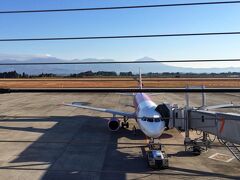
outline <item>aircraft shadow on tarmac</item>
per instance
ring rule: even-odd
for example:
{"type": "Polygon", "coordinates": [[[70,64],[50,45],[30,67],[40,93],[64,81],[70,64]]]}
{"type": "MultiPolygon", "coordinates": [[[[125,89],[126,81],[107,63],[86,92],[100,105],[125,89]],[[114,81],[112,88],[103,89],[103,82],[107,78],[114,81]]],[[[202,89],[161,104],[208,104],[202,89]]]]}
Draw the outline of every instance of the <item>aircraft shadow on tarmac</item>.
{"type": "MultiPolygon", "coordinates": [[[[43,134],[36,140],[32,141],[18,139],[6,140],[0,138],[0,142],[16,142],[20,143],[31,142],[31,144],[6,166],[0,166],[0,169],[29,170],[45,170],[46,172],[42,178],[43,179],[96,179],[100,176],[100,179],[127,179],[126,173],[139,173],[138,178],[142,178],[153,174],[172,175],[199,176],[224,177],[223,174],[213,173],[173,167],[167,170],[158,171],[154,171],[148,168],[145,158],[145,147],[138,142],[144,143],[145,135],[138,129],[135,135],[132,130],[125,129],[121,129],[117,132],[110,132],[107,128],[107,120],[103,118],[87,116],[73,116],[69,117],[55,116],[49,117],[19,117],[15,119],[5,117],[4,122],[19,122],[30,123],[35,122],[39,123],[52,122],[56,123],[50,128],[22,127],[14,127],[0,126],[0,130],[22,131],[43,134]]],[[[224,176],[229,178],[233,178],[232,176],[224,176]]],[[[167,133],[166,138],[170,137],[167,133]]]]}

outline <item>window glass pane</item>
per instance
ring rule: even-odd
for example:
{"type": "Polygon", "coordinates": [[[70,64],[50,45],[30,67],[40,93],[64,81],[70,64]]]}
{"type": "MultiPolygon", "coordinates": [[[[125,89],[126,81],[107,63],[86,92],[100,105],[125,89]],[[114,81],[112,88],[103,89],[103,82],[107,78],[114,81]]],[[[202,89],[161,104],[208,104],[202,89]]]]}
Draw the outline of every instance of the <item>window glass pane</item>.
{"type": "Polygon", "coordinates": [[[149,122],[153,122],[153,118],[147,118],[148,123],[149,122]]]}
{"type": "Polygon", "coordinates": [[[155,120],[154,118],[155,122],[160,122],[160,118],[155,118],[155,120]]]}

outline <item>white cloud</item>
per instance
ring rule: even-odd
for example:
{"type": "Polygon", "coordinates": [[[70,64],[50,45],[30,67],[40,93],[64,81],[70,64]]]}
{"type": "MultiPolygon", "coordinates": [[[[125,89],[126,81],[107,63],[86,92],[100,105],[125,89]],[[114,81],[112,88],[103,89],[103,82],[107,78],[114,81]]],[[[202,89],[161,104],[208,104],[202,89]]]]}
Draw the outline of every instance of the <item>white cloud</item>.
{"type": "Polygon", "coordinates": [[[30,59],[35,58],[41,58],[52,57],[52,55],[48,54],[34,54],[36,55],[28,54],[7,54],[1,53],[0,56],[0,60],[4,60],[8,59],[21,61],[30,59]]]}
{"type": "Polygon", "coordinates": [[[227,61],[223,62],[198,62],[192,63],[194,62],[184,63],[166,63],[164,64],[180,67],[197,68],[223,68],[236,67],[240,67],[240,62],[238,61],[227,61]]]}

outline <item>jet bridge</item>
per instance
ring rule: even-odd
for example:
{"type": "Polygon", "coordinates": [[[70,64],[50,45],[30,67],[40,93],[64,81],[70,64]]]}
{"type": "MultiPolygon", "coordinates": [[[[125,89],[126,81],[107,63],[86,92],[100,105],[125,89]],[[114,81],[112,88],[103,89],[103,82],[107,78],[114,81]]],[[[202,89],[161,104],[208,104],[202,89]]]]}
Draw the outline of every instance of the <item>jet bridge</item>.
{"type": "Polygon", "coordinates": [[[191,110],[189,113],[189,127],[193,129],[200,130],[204,132],[205,132],[216,135],[219,139],[223,139],[223,140],[238,144],[240,144],[240,114],[226,113],[215,112],[200,110],[191,110]]]}
{"type": "MultiPolygon", "coordinates": [[[[162,117],[169,120],[168,126],[172,128],[174,127],[181,131],[185,132],[185,138],[184,142],[185,146],[185,150],[190,149],[194,152],[200,154],[202,149],[206,150],[212,142],[209,138],[209,134],[214,135],[218,138],[220,142],[224,144],[240,162],[240,151],[236,144],[240,145],[240,114],[233,113],[229,113],[217,112],[217,108],[239,108],[240,106],[235,106],[232,104],[225,104],[213,106],[206,106],[206,97],[204,93],[202,93],[202,106],[197,108],[193,107],[189,107],[189,96],[190,95],[186,94],[186,107],[180,108],[176,105],[163,104],[169,109],[169,113],[161,113],[170,115],[162,117]],[[191,139],[189,132],[191,130],[202,131],[203,135],[202,139],[191,139]]],[[[158,105],[163,107],[163,105],[158,105]]]]}
{"type": "Polygon", "coordinates": [[[191,129],[202,131],[208,133],[215,135],[220,139],[234,143],[239,144],[240,144],[240,114],[228,113],[217,112],[211,111],[193,109],[185,108],[175,108],[171,110],[173,115],[170,119],[170,127],[174,127],[181,131],[185,131],[188,135],[188,131],[191,129]]]}

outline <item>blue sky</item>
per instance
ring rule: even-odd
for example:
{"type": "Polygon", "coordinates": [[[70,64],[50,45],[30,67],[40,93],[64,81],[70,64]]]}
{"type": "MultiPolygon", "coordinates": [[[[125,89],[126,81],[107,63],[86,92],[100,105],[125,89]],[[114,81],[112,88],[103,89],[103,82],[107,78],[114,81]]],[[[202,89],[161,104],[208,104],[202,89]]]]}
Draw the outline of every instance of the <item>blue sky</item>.
{"type": "MultiPolygon", "coordinates": [[[[48,13],[26,14],[0,14],[0,38],[21,38],[44,37],[79,36],[131,35],[144,34],[179,33],[210,32],[235,31],[240,31],[240,4],[233,5],[198,6],[182,7],[156,8],[128,10],[99,11],[48,13]]],[[[240,58],[240,36],[234,36],[178,37],[164,38],[99,40],[40,42],[0,42],[0,54],[10,55],[49,55],[64,59],[104,58],[117,60],[121,61],[138,59],[147,56],[159,60],[177,59],[226,58],[240,58]]],[[[1,0],[0,5],[0,10],[46,9],[65,8],[102,7],[108,6],[131,5],[159,4],[168,3],[190,2],[186,0],[115,0],[63,0],[59,1],[45,0],[1,0]]],[[[223,63],[173,64],[175,65],[193,67],[209,67],[240,66],[240,63],[236,62],[232,63],[223,63]]],[[[208,0],[192,0],[191,2],[204,2],[208,0]]]]}

